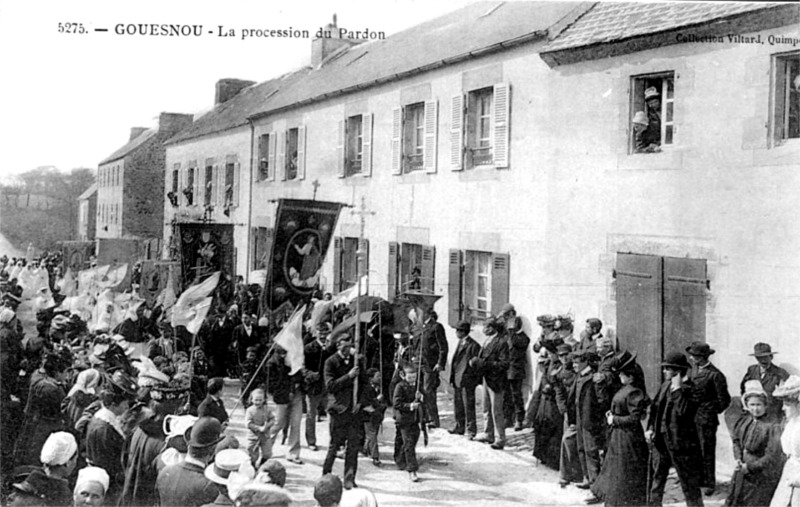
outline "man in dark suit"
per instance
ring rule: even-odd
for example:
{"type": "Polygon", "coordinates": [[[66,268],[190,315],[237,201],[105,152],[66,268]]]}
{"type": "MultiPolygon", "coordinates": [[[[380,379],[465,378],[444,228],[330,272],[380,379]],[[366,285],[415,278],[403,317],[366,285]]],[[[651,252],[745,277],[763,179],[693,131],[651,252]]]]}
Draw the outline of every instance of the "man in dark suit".
{"type": "Polygon", "coordinates": [[[207,396],[198,408],[198,417],[214,417],[223,425],[225,425],[229,417],[220,396],[225,383],[222,378],[216,377],[209,380],[207,384],[207,396]]]}
{"type": "Polygon", "coordinates": [[[509,351],[509,368],[507,373],[508,385],[508,395],[511,399],[512,414],[515,419],[514,430],[522,431],[525,415],[525,402],[523,397],[522,386],[526,376],[526,366],[528,359],[528,350],[531,340],[523,330],[521,318],[514,314],[506,319],[506,329],[509,351]]]}
{"type": "Polygon", "coordinates": [[[221,440],[220,434],[222,430],[219,421],[211,417],[200,417],[191,428],[190,438],[188,444],[188,453],[184,461],[178,464],[166,466],[159,474],[156,482],[162,507],[179,507],[183,506],[196,507],[212,503],[217,496],[219,491],[216,484],[205,477],[204,471],[208,463],[212,461],[216,446],[221,440]]]}
{"type": "Polygon", "coordinates": [[[718,415],[724,412],[731,402],[726,379],[723,373],[709,361],[709,356],[716,352],[707,344],[700,342],[694,342],[685,349],[693,366],[689,377],[694,384],[695,394],[699,404],[695,420],[703,458],[703,484],[706,496],[711,496],[715,491],[716,480],[715,465],[716,434],[719,423],[718,415]]]}
{"type": "Polygon", "coordinates": [[[325,387],[328,393],[328,413],[331,419],[330,426],[330,443],[323,467],[323,475],[331,472],[338,448],[345,446],[345,460],[344,483],[346,490],[356,486],[357,460],[363,426],[358,409],[354,403],[354,385],[357,380],[362,393],[367,381],[366,374],[359,361],[355,360],[352,355],[353,340],[347,333],[338,336],[336,340],[337,352],[326,360],[324,368],[325,387]]]}
{"type": "Polygon", "coordinates": [[[475,389],[481,381],[481,374],[469,364],[470,360],[479,355],[481,346],[470,336],[470,322],[461,320],[456,327],[456,334],[459,340],[451,363],[450,382],[454,389],[454,406],[456,425],[449,433],[462,435],[466,432],[470,439],[475,438],[477,431],[477,427],[475,407],[475,389]]]}
{"type": "Polygon", "coordinates": [[[315,428],[317,420],[318,408],[325,395],[324,373],[323,369],[326,361],[334,351],[328,343],[328,337],[331,331],[331,324],[326,321],[317,325],[315,339],[304,346],[305,364],[304,379],[307,398],[307,409],[305,431],[305,436],[309,449],[317,451],[315,428]]]}
{"type": "Polygon", "coordinates": [[[687,374],[690,366],[686,357],[681,352],[675,352],[668,355],[662,364],[665,381],[662,385],[651,408],[645,435],[648,441],[654,442],[653,469],[648,472],[653,474],[650,496],[650,505],[661,506],[665,485],[670,467],[674,466],[688,507],[703,505],[701,486],[703,475],[702,455],[695,420],[698,404],[694,395],[694,386],[687,374]]]}
{"type": "Polygon", "coordinates": [[[573,356],[578,376],[568,394],[567,406],[575,412],[577,445],[578,455],[584,476],[585,482],[577,487],[588,489],[595,481],[599,475],[601,463],[600,452],[605,446],[605,434],[606,430],[605,411],[600,398],[597,385],[594,381],[594,374],[597,370],[599,359],[598,355],[590,349],[574,351],[573,356]]]}
{"type": "Polygon", "coordinates": [[[485,425],[484,432],[474,439],[477,441],[492,443],[491,448],[500,450],[504,448],[506,438],[503,405],[504,390],[506,382],[506,373],[509,365],[507,343],[503,336],[499,334],[498,324],[492,319],[485,322],[483,333],[488,337],[478,356],[471,359],[468,363],[481,372],[484,382],[484,396],[483,401],[485,425]]]}
{"type": "Polygon", "coordinates": [[[424,402],[426,405],[430,428],[438,428],[440,424],[436,393],[440,383],[439,373],[445,369],[448,353],[448,345],[444,328],[438,321],[438,314],[431,309],[424,324],[422,335],[414,347],[422,357],[421,363],[422,367],[421,375],[422,389],[426,394],[424,402]]]}
{"type": "Polygon", "coordinates": [[[246,361],[246,351],[249,346],[260,346],[260,339],[257,327],[253,325],[253,316],[243,313],[242,318],[242,323],[234,328],[232,335],[233,347],[237,352],[238,366],[246,361]]]}
{"type": "Polygon", "coordinates": [[[755,357],[758,363],[749,367],[741,382],[740,388],[743,395],[745,391],[745,385],[748,380],[759,380],[767,395],[767,415],[780,420],[784,417],[782,407],[784,406],[782,401],[773,397],[772,393],[779,384],[786,380],[789,376],[788,372],[772,363],[774,356],[777,352],[773,352],[770,345],[766,343],[756,343],[754,347],[754,353],[750,355],[755,357]]]}

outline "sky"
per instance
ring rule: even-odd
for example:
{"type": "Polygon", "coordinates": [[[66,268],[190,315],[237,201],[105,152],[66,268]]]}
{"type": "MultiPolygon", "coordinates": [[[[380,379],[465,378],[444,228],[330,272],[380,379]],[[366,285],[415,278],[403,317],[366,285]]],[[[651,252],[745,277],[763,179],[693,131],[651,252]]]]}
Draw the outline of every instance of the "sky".
{"type": "Polygon", "coordinates": [[[79,167],[97,168],[98,163],[128,141],[131,127],[155,127],[160,112],[201,114],[213,107],[215,82],[222,78],[238,78],[260,82],[305,65],[310,61],[311,38],[242,38],[243,29],[298,29],[314,33],[337,15],[339,28],[385,32],[387,36],[466,5],[476,0],[293,0],[289,1],[247,0],[119,0],[0,0],[0,96],[3,100],[0,128],[0,182],[13,181],[14,175],[41,166],[54,166],[64,171],[79,167]],[[204,34],[200,37],[118,35],[115,27],[140,24],[203,25],[204,34]],[[86,33],[67,33],[67,24],[81,24],[86,33]],[[236,31],[235,37],[218,37],[219,26],[236,31]],[[95,32],[105,27],[109,32],[95,32]]]}

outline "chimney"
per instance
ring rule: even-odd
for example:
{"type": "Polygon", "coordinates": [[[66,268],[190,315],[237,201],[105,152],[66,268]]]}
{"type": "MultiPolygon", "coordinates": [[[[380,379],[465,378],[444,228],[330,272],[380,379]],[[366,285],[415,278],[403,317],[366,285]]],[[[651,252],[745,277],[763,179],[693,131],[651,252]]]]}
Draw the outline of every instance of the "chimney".
{"type": "Polygon", "coordinates": [[[356,45],[364,41],[357,40],[345,39],[340,37],[336,14],[334,14],[332,23],[327,24],[323,30],[323,37],[319,37],[312,40],[312,48],[311,63],[312,67],[317,68],[332,54],[343,47],[356,45]]]}
{"type": "Polygon", "coordinates": [[[142,127],[132,127],[130,131],[130,135],[129,142],[140,136],[143,133],[148,130],[148,128],[142,127]]]}
{"type": "Polygon", "coordinates": [[[178,132],[191,125],[194,116],[189,114],[169,113],[163,112],[159,116],[159,121],[158,132],[165,132],[173,134],[178,132]]]}
{"type": "Polygon", "coordinates": [[[215,106],[226,102],[235,96],[243,89],[254,84],[256,82],[237,79],[227,78],[225,79],[221,79],[216,83],[215,90],[215,106]]]}

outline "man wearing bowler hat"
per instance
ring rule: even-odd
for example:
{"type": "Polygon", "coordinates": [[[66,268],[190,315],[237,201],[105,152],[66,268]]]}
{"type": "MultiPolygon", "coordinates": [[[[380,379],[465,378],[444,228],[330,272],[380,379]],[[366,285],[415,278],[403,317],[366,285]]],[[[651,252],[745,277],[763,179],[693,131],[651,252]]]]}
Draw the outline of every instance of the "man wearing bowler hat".
{"type": "Polygon", "coordinates": [[[156,482],[162,507],[173,507],[185,506],[198,507],[214,501],[218,494],[218,487],[204,475],[208,463],[212,461],[216,446],[223,438],[220,434],[222,430],[220,422],[215,417],[200,417],[191,428],[188,441],[188,453],[184,461],[178,464],[166,466],[159,474],[156,482]]]}
{"type": "Polygon", "coordinates": [[[480,355],[481,346],[474,339],[469,336],[471,327],[469,321],[461,320],[456,327],[456,334],[459,340],[451,363],[450,382],[454,389],[454,405],[456,424],[448,433],[462,435],[466,432],[469,438],[473,439],[477,433],[475,390],[482,380],[481,372],[469,364],[471,359],[480,355]]]}
{"type": "Polygon", "coordinates": [[[715,463],[716,434],[719,423],[718,417],[729,405],[731,400],[728,390],[727,382],[724,374],[709,361],[709,357],[716,352],[708,344],[696,341],[685,349],[692,365],[689,377],[694,384],[694,392],[699,404],[695,420],[703,458],[703,484],[706,496],[711,496],[715,491],[716,482],[715,463]]]}
{"type": "Polygon", "coordinates": [[[689,363],[686,357],[681,352],[673,352],[668,355],[662,364],[665,381],[660,388],[651,408],[645,435],[648,442],[654,442],[652,469],[647,472],[653,474],[649,496],[649,505],[661,506],[667,477],[671,467],[675,468],[688,507],[703,505],[701,488],[703,468],[701,451],[695,420],[698,404],[694,395],[694,387],[692,381],[688,379],[689,363]]]}
{"type": "Polygon", "coordinates": [[[774,398],[772,394],[774,390],[778,385],[789,377],[788,372],[772,363],[774,355],[778,352],[773,352],[770,345],[766,343],[760,342],[754,345],[754,352],[749,356],[754,356],[758,364],[749,367],[741,382],[740,388],[743,395],[745,391],[745,383],[749,380],[759,380],[767,394],[767,416],[778,418],[779,420],[783,418],[782,401],[774,398]]]}

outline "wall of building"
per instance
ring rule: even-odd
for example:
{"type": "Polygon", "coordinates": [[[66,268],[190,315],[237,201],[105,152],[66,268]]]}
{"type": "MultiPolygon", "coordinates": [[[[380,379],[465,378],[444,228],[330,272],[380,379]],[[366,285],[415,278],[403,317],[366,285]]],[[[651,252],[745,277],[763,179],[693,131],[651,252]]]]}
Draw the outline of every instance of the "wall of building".
{"type": "Polygon", "coordinates": [[[168,133],[158,133],[135,150],[125,158],[126,162],[123,178],[124,198],[124,212],[122,216],[123,231],[122,238],[131,239],[138,239],[157,238],[162,236],[163,213],[164,207],[164,184],[165,150],[163,144],[172,134],[168,133]]]}
{"type": "Polygon", "coordinates": [[[78,219],[78,228],[77,226],[78,235],[77,239],[81,241],[94,240],[96,235],[97,207],[97,195],[96,192],[87,199],[79,200],[78,219]]]}
{"type": "MultiPolygon", "coordinates": [[[[250,184],[250,149],[251,137],[249,125],[226,132],[222,135],[212,135],[174,145],[167,145],[165,162],[167,173],[163,195],[172,190],[172,171],[176,164],[180,164],[182,178],[191,161],[197,161],[197,168],[204,168],[206,159],[212,158],[223,169],[228,157],[233,157],[238,165],[239,171],[238,183],[239,193],[238,205],[231,208],[229,216],[225,216],[221,193],[215,191],[213,195],[218,196],[217,200],[213,201],[213,211],[206,216],[211,222],[222,224],[234,224],[234,241],[236,245],[236,274],[246,275],[249,234],[249,197],[248,188],[250,184]]],[[[173,224],[183,222],[200,222],[204,215],[203,195],[195,196],[192,206],[187,206],[185,198],[181,191],[184,187],[183,178],[179,186],[178,207],[172,207],[165,197],[163,237],[164,237],[164,258],[170,258],[169,246],[173,235],[173,224]]],[[[218,186],[218,180],[213,183],[218,186]]]]}
{"type": "Polygon", "coordinates": [[[97,182],[97,238],[123,238],[122,217],[124,213],[124,193],[123,186],[126,160],[122,158],[99,166],[97,182]],[[106,178],[103,177],[104,171],[109,171],[108,175],[118,171],[119,177],[110,176],[106,178]]]}

